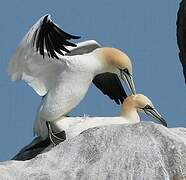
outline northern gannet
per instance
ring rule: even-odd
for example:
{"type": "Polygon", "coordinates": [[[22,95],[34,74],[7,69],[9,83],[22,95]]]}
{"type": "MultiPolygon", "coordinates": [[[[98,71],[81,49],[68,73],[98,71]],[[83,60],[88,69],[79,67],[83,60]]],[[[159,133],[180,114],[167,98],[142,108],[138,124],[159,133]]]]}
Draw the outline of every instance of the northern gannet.
{"type": "Polygon", "coordinates": [[[48,137],[46,122],[51,122],[56,120],[63,116],[67,115],[73,108],[77,106],[84,97],[92,81],[104,94],[107,95],[118,104],[122,103],[125,97],[127,96],[120,81],[119,77],[126,82],[130,90],[135,94],[135,88],[132,76],[132,65],[128,56],[124,53],[116,48],[102,47],[97,42],[93,40],[82,42],[77,45],[68,41],[72,39],[78,39],[79,36],[70,35],[58,27],[51,19],[49,15],[46,15],[38,20],[31,28],[25,36],[18,47],[15,54],[9,63],[8,72],[12,79],[13,80],[24,80],[36,91],[38,95],[43,96],[37,115],[34,127],[34,133],[42,136],[43,140],[48,137]]]}

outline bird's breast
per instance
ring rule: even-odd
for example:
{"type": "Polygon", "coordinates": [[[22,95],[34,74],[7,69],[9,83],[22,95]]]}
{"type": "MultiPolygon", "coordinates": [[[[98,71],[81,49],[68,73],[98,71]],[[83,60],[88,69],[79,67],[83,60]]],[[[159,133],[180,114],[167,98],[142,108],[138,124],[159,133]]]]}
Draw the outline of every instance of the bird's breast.
{"type": "Polygon", "coordinates": [[[66,77],[61,78],[61,79],[56,86],[51,89],[43,101],[43,105],[41,110],[40,113],[42,117],[43,118],[51,121],[54,120],[59,117],[67,114],[68,113],[75,107],[79,104],[84,97],[89,87],[92,80],[92,77],[87,74],[88,75],[84,74],[79,73],[81,74],[71,75],[69,73],[69,76],[65,78],[66,77]]]}

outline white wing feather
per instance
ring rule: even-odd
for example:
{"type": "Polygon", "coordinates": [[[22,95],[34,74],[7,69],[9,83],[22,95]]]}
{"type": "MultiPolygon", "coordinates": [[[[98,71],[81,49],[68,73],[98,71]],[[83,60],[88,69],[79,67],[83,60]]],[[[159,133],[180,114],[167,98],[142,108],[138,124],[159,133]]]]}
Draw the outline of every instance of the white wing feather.
{"type": "Polygon", "coordinates": [[[88,40],[86,41],[82,41],[84,42],[77,43],[77,47],[68,47],[68,50],[70,50],[70,53],[65,53],[65,55],[71,56],[75,55],[79,55],[84,54],[91,52],[96,49],[101,47],[101,45],[97,42],[94,40],[88,40]]]}
{"type": "MultiPolygon", "coordinates": [[[[33,46],[34,38],[36,30],[40,30],[39,29],[42,23],[44,16],[38,20],[31,28],[27,34],[25,36],[21,42],[9,64],[8,69],[8,73],[13,81],[18,80],[23,80],[27,82],[36,92],[38,95],[43,96],[55,85],[57,78],[62,71],[64,70],[65,60],[65,56],[59,56],[60,58],[59,59],[51,58],[48,57],[46,50],[45,51],[45,57],[44,57],[37,52],[35,47],[33,46]]],[[[77,47],[69,47],[68,45],[68,49],[72,52],[70,53],[66,53],[64,52],[65,55],[69,55],[69,56],[82,54],[91,52],[92,51],[97,48],[101,47],[100,44],[93,40],[89,40],[89,41],[82,42],[78,44],[77,43],[77,47]]]]}
{"type": "Polygon", "coordinates": [[[33,45],[34,32],[35,32],[37,28],[38,30],[40,23],[41,25],[42,17],[30,30],[25,36],[21,42],[10,62],[8,66],[8,73],[13,81],[18,80],[23,80],[27,82],[40,96],[44,96],[50,88],[55,81],[55,79],[63,69],[63,64],[65,63],[60,60],[54,59],[52,59],[46,56],[45,58],[39,54],[33,46],[32,43],[33,45]]]}

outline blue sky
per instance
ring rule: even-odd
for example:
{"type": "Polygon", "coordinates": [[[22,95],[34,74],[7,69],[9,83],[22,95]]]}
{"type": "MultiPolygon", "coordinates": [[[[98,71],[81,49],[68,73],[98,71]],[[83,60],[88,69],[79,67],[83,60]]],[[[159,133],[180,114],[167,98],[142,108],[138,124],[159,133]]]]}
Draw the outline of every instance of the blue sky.
{"type": "MultiPolygon", "coordinates": [[[[47,13],[51,14],[53,19],[66,31],[70,33],[82,36],[81,40],[94,39],[104,46],[110,46],[119,48],[126,52],[133,61],[134,71],[134,80],[136,85],[137,91],[150,97],[156,107],[167,121],[169,127],[186,127],[186,86],[184,82],[181,65],[178,58],[178,50],[176,42],[176,15],[180,0],[172,0],[142,0],[138,1],[130,0],[97,0],[91,1],[83,0],[79,1],[69,0],[65,2],[57,0],[56,1],[42,0],[38,1],[34,0],[30,1],[16,0],[13,1],[7,0],[1,3],[0,12],[1,18],[0,25],[1,29],[0,54],[0,112],[1,116],[0,135],[0,161],[9,159],[22,147],[28,143],[33,139],[32,128],[36,113],[37,108],[41,99],[32,89],[23,82],[12,83],[7,75],[7,65],[19,42],[30,27],[42,16],[47,13]]],[[[82,102],[70,115],[78,116],[86,114],[92,116],[114,116],[118,115],[120,111],[120,107],[118,106],[94,87],[92,85],[86,97],[82,102]]],[[[151,119],[144,116],[142,116],[146,119],[151,119]]]]}

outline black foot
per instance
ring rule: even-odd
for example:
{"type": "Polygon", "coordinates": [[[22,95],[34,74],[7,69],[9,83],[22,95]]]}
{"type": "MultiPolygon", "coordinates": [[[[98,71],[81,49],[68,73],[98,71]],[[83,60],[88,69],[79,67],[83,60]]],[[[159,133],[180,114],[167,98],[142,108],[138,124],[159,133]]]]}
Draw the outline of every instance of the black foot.
{"type": "Polygon", "coordinates": [[[52,130],[50,123],[51,122],[46,122],[46,123],[48,130],[49,138],[52,144],[55,146],[61,142],[64,142],[62,141],[66,140],[66,136],[65,131],[62,131],[58,133],[54,133],[52,130]]]}

